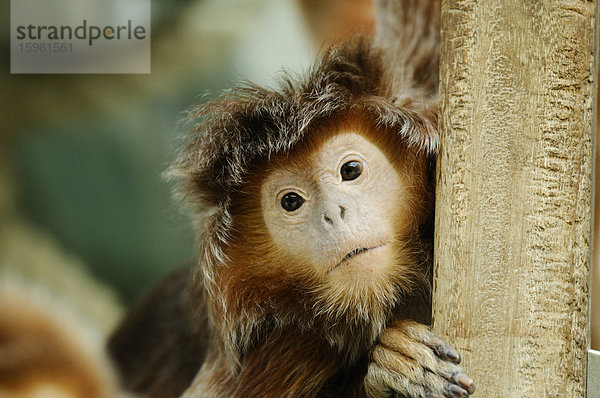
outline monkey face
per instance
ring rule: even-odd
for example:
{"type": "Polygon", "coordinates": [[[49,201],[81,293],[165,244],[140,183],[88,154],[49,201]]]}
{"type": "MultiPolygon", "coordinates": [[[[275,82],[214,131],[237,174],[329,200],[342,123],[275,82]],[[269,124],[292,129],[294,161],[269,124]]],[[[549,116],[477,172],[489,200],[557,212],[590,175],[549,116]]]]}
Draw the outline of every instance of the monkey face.
{"type": "Polygon", "coordinates": [[[287,258],[302,265],[325,284],[332,288],[345,290],[376,282],[392,273],[397,263],[397,226],[405,224],[402,219],[405,208],[407,183],[395,165],[378,146],[364,136],[354,131],[345,130],[328,138],[319,146],[304,156],[283,162],[266,177],[261,187],[261,204],[265,225],[275,246],[287,258]]]}

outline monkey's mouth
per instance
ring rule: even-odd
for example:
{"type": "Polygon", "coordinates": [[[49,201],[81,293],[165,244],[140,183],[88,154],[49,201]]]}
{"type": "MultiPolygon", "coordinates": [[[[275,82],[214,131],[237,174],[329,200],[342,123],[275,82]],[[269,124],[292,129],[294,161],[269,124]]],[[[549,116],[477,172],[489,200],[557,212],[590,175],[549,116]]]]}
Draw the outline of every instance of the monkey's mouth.
{"type": "Polygon", "coordinates": [[[375,246],[362,248],[358,248],[350,252],[337,264],[330,270],[330,272],[336,269],[349,261],[353,258],[359,255],[370,251],[381,247],[385,246],[385,244],[380,244],[375,246]]]}

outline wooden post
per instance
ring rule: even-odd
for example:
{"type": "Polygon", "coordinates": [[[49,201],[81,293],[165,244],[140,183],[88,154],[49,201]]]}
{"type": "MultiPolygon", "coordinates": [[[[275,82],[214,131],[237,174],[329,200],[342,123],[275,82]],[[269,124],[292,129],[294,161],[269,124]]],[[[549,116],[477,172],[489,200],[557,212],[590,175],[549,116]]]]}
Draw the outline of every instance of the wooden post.
{"type": "Polygon", "coordinates": [[[438,161],[433,312],[435,332],[463,353],[464,366],[477,383],[477,397],[585,397],[586,353],[589,338],[588,319],[591,230],[593,61],[595,0],[444,0],[442,7],[442,38],[440,119],[441,153],[438,161]]]}

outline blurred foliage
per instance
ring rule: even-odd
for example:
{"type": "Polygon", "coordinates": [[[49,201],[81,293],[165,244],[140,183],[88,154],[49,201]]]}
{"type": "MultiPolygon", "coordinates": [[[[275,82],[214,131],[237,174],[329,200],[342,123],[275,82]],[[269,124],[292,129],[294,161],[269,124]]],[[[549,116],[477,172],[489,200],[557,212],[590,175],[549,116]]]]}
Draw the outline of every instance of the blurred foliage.
{"type": "MultiPolygon", "coordinates": [[[[245,78],[264,84],[272,83],[274,74],[283,66],[300,71],[310,62],[313,53],[294,2],[289,0],[153,0],[152,73],[148,75],[13,75],[9,74],[8,34],[0,43],[1,73],[0,80],[0,166],[7,182],[0,189],[0,221],[9,235],[15,219],[33,235],[56,241],[55,245],[83,260],[93,274],[117,289],[125,300],[130,300],[149,284],[171,270],[194,260],[194,233],[171,197],[170,187],[161,179],[161,173],[174,156],[179,122],[185,111],[202,100],[213,97],[239,80],[245,78]]],[[[0,25],[8,31],[8,0],[1,7],[0,25]]],[[[31,245],[41,244],[32,238],[31,245]]]]}

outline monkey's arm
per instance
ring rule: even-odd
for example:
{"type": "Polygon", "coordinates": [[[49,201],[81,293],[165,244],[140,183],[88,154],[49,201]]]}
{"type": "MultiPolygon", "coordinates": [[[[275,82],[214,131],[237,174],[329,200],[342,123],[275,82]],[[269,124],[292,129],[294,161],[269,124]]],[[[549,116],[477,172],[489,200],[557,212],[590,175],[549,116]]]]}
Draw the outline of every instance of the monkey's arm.
{"type": "Polygon", "coordinates": [[[108,349],[119,370],[126,388],[152,398],[177,398],[186,389],[201,366],[204,359],[208,337],[206,322],[193,319],[186,293],[186,287],[190,277],[190,269],[186,267],[172,273],[160,284],[149,292],[131,308],[126,317],[110,338],[108,349]]]}

